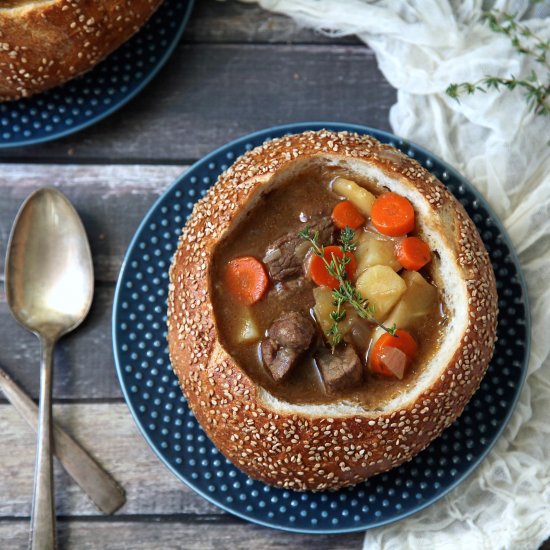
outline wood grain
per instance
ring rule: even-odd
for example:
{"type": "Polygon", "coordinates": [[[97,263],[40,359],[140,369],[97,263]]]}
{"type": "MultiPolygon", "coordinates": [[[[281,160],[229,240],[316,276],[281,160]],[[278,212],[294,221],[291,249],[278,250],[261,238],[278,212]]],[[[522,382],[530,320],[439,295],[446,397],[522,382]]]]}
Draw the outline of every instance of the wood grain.
{"type": "Polygon", "coordinates": [[[96,282],[116,282],[122,260],[132,236],[148,209],[170,183],[185,170],[186,166],[179,165],[157,166],[133,165],[77,165],[17,164],[0,164],[0,280],[3,280],[5,256],[9,232],[16,214],[23,201],[34,190],[43,186],[54,186],[67,195],[81,216],[91,245],[96,282]]]}
{"type": "Polygon", "coordinates": [[[201,0],[195,4],[192,16],[184,35],[184,41],[189,42],[264,43],[275,44],[279,43],[310,44],[314,43],[355,44],[361,43],[355,36],[349,36],[332,38],[324,34],[302,27],[286,16],[272,13],[264,10],[256,4],[248,4],[233,0],[226,1],[212,0],[201,0]]]}
{"type": "MultiPolygon", "coordinates": [[[[196,494],[180,481],[161,463],[139,432],[126,405],[127,404],[71,404],[54,406],[54,416],[69,433],[103,465],[126,490],[127,502],[115,515],[203,514],[220,514],[220,510],[196,494]]],[[[34,464],[35,435],[11,405],[0,405],[0,517],[26,517],[30,515],[34,464]]],[[[67,475],[56,460],[55,468],[56,510],[59,516],[101,516],[94,505],[74,482],[67,475]]]]}
{"type": "Polygon", "coordinates": [[[1,152],[0,160],[24,159],[71,162],[75,160],[108,162],[167,163],[179,164],[198,158],[228,141],[247,133],[277,124],[313,120],[353,122],[389,130],[388,112],[396,97],[395,91],[384,79],[377,67],[373,53],[364,46],[328,45],[301,45],[181,44],[165,67],[143,93],[111,117],[73,136],[54,142],[1,152]]]}
{"type": "MultiPolygon", "coordinates": [[[[301,548],[314,548],[318,550],[349,550],[353,548],[360,548],[363,537],[362,533],[334,535],[310,535],[282,532],[248,524],[236,519],[223,520],[201,516],[191,519],[173,518],[170,522],[162,518],[142,518],[138,521],[119,521],[112,523],[105,521],[67,520],[63,519],[58,521],[58,533],[60,549],[73,548],[80,550],[102,549],[115,550],[150,550],[154,548],[165,550],[249,550],[253,548],[259,550],[283,550],[301,548]]],[[[0,538],[5,544],[6,548],[17,550],[26,548],[28,536],[28,523],[23,521],[0,521],[0,538]]]]}

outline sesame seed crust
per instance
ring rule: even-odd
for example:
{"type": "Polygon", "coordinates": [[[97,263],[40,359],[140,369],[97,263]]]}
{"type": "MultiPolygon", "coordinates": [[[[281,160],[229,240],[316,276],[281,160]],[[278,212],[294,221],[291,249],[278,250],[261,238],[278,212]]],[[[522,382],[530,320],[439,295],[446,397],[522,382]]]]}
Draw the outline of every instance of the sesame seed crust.
{"type": "Polygon", "coordinates": [[[138,31],[156,9],[162,0],[45,0],[41,2],[22,0],[10,0],[0,6],[0,101],[13,100],[32,95],[59,85],[89,70],[138,31]]]}
{"type": "Polygon", "coordinates": [[[457,418],[479,385],[493,353],[496,332],[497,304],[496,284],[490,260],[474,225],[460,204],[437,179],[412,159],[370,137],[347,132],[332,132],[323,130],[284,137],[267,142],[239,158],[196,205],[184,229],[171,267],[168,306],[168,340],[172,365],[191,408],[208,435],[224,455],[251,477],[279,487],[297,490],[331,490],[358,483],[408,461],[423,449],[457,418]],[[317,157],[368,163],[420,193],[430,206],[430,215],[451,244],[457,267],[464,281],[468,298],[468,318],[466,331],[458,336],[454,354],[435,381],[417,396],[398,409],[382,412],[370,411],[332,416],[297,414],[267,406],[259,397],[259,389],[219,343],[214,314],[209,297],[209,269],[214,248],[254,193],[263,187],[274,174],[297,160],[317,157]]]}

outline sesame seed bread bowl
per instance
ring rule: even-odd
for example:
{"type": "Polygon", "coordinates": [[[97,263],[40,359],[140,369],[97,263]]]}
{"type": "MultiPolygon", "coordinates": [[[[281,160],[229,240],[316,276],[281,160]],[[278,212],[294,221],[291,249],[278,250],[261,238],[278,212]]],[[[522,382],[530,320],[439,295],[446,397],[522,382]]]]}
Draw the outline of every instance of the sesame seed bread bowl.
{"type": "Polygon", "coordinates": [[[12,100],[30,96],[59,85],[89,70],[138,31],[160,4],[160,0],[9,0],[0,4],[0,101],[12,100]]]}
{"type": "Polygon", "coordinates": [[[355,484],[408,461],[423,449],[459,416],[480,383],[493,353],[496,332],[497,300],[495,280],[489,257],[472,222],[458,202],[435,177],[410,158],[371,137],[347,132],[317,131],[272,140],[238,158],[195,207],[183,231],[171,268],[168,304],[168,341],[172,365],[192,411],[212,441],[227,458],[251,477],[276,486],[298,490],[327,490],[355,484]],[[409,199],[414,206],[421,236],[438,255],[433,276],[440,288],[449,319],[438,342],[437,350],[429,357],[414,385],[375,407],[367,408],[356,402],[335,398],[331,403],[303,404],[284,401],[253,380],[222,345],[212,300],[212,260],[218,245],[227,239],[266,192],[287,181],[309,163],[326,163],[375,182],[380,191],[391,190],[409,199]]]}

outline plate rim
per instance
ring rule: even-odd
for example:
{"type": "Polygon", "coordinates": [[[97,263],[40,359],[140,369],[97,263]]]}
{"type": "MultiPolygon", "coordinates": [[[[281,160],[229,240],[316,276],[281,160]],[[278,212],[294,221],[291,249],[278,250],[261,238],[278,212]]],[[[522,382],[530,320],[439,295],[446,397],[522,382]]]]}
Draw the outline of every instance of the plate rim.
{"type": "Polygon", "coordinates": [[[296,533],[320,535],[360,532],[388,525],[412,516],[436,503],[472,475],[494,447],[501,437],[513,414],[522,393],[527,376],[531,347],[531,317],[527,283],[514,246],[502,222],[487,200],[469,180],[448,163],[422,146],[387,131],[357,124],[342,122],[319,122],[315,121],[277,125],[252,132],[232,140],[218,147],[199,159],[170,183],[147,211],[132,237],[122,261],[114,293],[111,330],[116,373],[127,406],[141,434],[163,464],[182,482],[207,501],[226,512],[249,522],[273,529],[296,533]],[[525,353],[520,380],[516,387],[516,392],[508,410],[497,432],[477,459],[471,463],[468,469],[439,493],[410,511],[395,515],[385,520],[375,521],[366,526],[310,529],[282,525],[248,516],[214,499],[181,475],[168,461],[152,441],[133,406],[124,381],[118,354],[119,350],[117,335],[119,305],[123,278],[128,266],[128,260],[138,241],[141,233],[166,197],[170,193],[194,170],[205,164],[220,153],[229,148],[233,149],[253,139],[264,136],[264,142],[271,138],[270,133],[299,132],[326,129],[333,131],[350,131],[373,136],[380,135],[391,141],[401,142],[405,146],[410,145],[429,158],[435,160],[469,189],[488,211],[500,234],[508,247],[518,274],[518,282],[521,286],[525,311],[525,353]]]}
{"type": "MultiPolygon", "coordinates": [[[[45,136],[34,138],[20,140],[16,142],[0,143],[0,150],[18,147],[25,147],[58,140],[81,131],[100,122],[128,104],[132,100],[154,79],[165,65],[173,53],[180,41],[188,22],[196,0],[185,0],[187,3],[186,10],[172,41],[160,57],[158,62],[147,76],[128,94],[118,102],[111,106],[106,110],[75,126],[62,131],[45,136]]],[[[96,65],[89,70],[93,71],[129,40],[133,38],[143,31],[143,26],[140,30],[103,59],[96,65]]],[[[74,79],[72,79],[50,89],[52,90],[61,89],[74,79]]],[[[17,104],[22,98],[18,100],[2,102],[1,103],[8,103],[17,104]]],[[[48,90],[43,91],[30,97],[38,97],[48,90]]],[[[156,16],[154,12],[151,17],[156,16]]]]}

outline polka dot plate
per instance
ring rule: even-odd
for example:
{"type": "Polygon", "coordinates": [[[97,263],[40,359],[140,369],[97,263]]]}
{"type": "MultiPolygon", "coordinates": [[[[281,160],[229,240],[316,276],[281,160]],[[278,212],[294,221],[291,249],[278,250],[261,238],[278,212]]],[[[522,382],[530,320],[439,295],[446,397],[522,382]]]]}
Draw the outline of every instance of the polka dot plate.
{"type": "Polygon", "coordinates": [[[285,530],[312,533],[330,533],[363,530],[401,519],[433,503],[451,490],[472,472],[493,446],[511,415],[525,377],[529,349],[530,327],[526,288],[517,258],[501,224],[486,202],[472,186],[452,168],[423,149],[387,133],[355,125],[327,123],[310,123],[276,127],[246,136],[220,148],[198,162],[178,179],[159,199],[142,222],[128,250],[117,285],[113,316],[114,351],[120,384],[132,414],[147,441],[170,470],[199,494],[226,511],[256,523],[285,530]],[[351,488],[329,493],[301,493],[274,488],[249,478],[222,456],[205,434],[189,409],[171,369],[166,342],[166,304],[169,266],[182,228],[195,202],[216,180],[217,176],[241,154],[268,139],[286,134],[321,128],[355,131],[370,134],[382,141],[390,143],[418,161],[440,179],[462,203],[476,224],[490,254],[497,277],[500,309],[498,335],[495,355],[480,387],[459,419],[426,449],[408,463],[351,488]]]}
{"type": "Polygon", "coordinates": [[[0,149],[33,144],[54,140],[79,131],[101,120],[123,106],[144,88],[163,66],[178,43],[191,12],[194,0],[164,0],[158,9],[139,32],[89,72],[63,85],[34,96],[15,101],[0,103],[0,149]]]}

